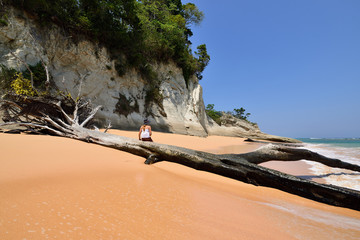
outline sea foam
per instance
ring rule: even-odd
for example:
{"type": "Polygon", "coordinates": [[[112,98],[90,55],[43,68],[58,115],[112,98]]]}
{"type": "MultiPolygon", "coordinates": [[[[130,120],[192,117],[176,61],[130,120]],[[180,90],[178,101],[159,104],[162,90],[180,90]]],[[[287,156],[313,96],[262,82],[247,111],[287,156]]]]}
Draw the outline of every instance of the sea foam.
{"type": "MultiPolygon", "coordinates": [[[[343,187],[354,189],[360,191],[360,173],[358,172],[336,168],[329,167],[322,164],[309,161],[305,161],[311,165],[310,171],[317,176],[314,178],[319,178],[324,179],[326,183],[343,187]]],[[[360,165],[360,147],[349,147],[345,145],[338,144],[338,145],[333,144],[315,143],[305,143],[304,148],[305,148],[323,155],[330,158],[335,158],[347,162],[358,165],[360,165]]]]}

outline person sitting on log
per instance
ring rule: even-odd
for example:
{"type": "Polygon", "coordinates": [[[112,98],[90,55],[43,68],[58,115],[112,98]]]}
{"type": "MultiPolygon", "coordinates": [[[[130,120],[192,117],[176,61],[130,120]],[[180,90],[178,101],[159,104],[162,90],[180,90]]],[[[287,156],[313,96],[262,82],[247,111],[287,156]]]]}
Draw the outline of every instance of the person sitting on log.
{"type": "Polygon", "coordinates": [[[139,133],[139,140],[146,141],[154,142],[153,141],[151,137],[152,134],[151,127],[149,124],[149,122],[147,118],[146,120],[145,118],[144,123],[140,128],[139,133]]]}

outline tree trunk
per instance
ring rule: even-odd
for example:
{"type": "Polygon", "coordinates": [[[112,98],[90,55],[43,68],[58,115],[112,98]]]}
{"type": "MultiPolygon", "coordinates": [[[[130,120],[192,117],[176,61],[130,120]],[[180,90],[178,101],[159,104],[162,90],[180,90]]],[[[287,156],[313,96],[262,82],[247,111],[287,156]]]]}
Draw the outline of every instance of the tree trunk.
{"type": "Polygon", "coordinates": [[[0,125],[8,125],[15,124],[26,128],[27,131],[42,133],[46,132],[51,134],[80,140],[128,152],[146,158],[145,164],[153,164],[160,161],[168,161],[184,165],[195,169],[209,172],[259,186],[270,187],[327,204],[360,210],[360,192],[358,191],[331,185],[322,184],[303,179],[263,167],[256,164],[272,160],[293,161],[304,159],[318,162],[333,167],[342,168],[360,172],[359,166],[323,156],[317,153],[304,149],[293,147],[270,144],[264,146],[253,152],[241,154],[214,154],[168,145],[150,142],[144,142],[133,139],[85,128],[90,122],[100,106],[91,110],[86,102],[71,100],[72,106],[67,106],[67,112],[63,109],[64,103],[51,100],[35,98],[23,98],[18,96],[11,100],[3,101],[2,106],[11,115],[13,120],[0,125]]]}

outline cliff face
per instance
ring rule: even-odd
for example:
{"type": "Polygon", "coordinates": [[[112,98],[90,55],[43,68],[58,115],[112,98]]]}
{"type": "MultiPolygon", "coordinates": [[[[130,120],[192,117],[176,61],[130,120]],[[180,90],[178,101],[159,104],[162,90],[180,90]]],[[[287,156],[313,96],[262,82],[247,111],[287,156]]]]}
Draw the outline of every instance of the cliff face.
{"type": "Polygon", "coordinates": [[[241,127],[239,123],[229,127],[219,126],[206,116],[202,95],[202,89],[196,77],[192,77],[186,85],[181,69],[171,62],[153,65],[153,68],[157,74],[160,83],[158,90],[162,97],[162,102],[146,102],[146,95],[149,87],[147,82],[136,70],[129,70],[123,76],[119,76],[107,50],[91,42],[83,40],[75,42],[58,27],[54,25],[45,29],[38,27],[35,21],[22,12],[12,9],[8,10],[8,26],[0,26],[0,64],[19,70],[25,70],[25,65],[11,54],[11,52],[30,65],[34,65],[41,60],[45,62],[52,77],[51,82],[61,91],[68,92],[73,96],[77,96],[80,88],[81,96],[90,99],[94,105],[103,105],[96,117],[100,125],[105,125],[109,120],[114,128],[127,129],[138,129],[144,118],[148,118],[154,130],[201,136],[206,136],[210,134],[248,137],[262,134],[256,126],[249,126],[241,127]]]}
{"type": "Polygon", "coordinates": [[[163,98],[162,104],[156,103],[145,104],[147,82],[137,71],[131,70],[122,76],[118,75],[114,65],[106,49],[88,41],[80,41],[76,43],[55,25],[45,31],[39,28],[33,20],[17,10],[11,9],[8,15],[8,26],[0,27],[0,63],[6,66],[20,70],[25,70],[25,65],[11,55],[10,51],[30,65],[34,65],[42,59],[47,65],[52,78],[52,82],[61,91],[70,92],[72,96],[77,96],[82,79],[81,96],[91,99],[93,104],[104,106],[97,115],[99,122],[105,124],[110,120],[114,128],[131,129],[138,129],[145,117],[149,118],[154,129],[158,130],[203,136],[207,136],[206,125],[207,121],[202,96],[202,89],[195,77],[190,79],[187,86],[182,74],[182,70],[172,63],[154,65],[153,68],[157,74],[160,82],[159,91],[163,98]]]}

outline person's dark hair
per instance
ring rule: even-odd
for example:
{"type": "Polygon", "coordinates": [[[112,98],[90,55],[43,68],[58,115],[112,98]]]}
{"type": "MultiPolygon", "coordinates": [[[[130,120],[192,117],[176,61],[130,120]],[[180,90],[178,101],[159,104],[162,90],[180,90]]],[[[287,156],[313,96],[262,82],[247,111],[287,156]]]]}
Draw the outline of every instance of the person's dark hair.
{"type": "Polygon", "coordinates": [[[148,119],[144,119],[144,124],[146,124],[144,125],[149,124],[149,120],[148,119]]]}

